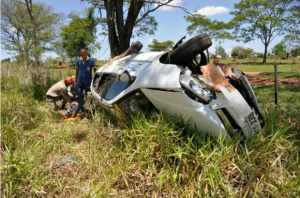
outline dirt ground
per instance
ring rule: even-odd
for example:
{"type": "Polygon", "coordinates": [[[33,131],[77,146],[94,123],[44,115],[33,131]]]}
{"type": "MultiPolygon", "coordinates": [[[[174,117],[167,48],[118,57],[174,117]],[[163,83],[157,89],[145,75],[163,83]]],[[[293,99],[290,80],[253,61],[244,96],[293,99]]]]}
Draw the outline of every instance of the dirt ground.
{"type": "MultiPolygon", "coordinates": [[[[260,77],[259,75],[263,72],[245,72],[246,75],[249,76],[249,81],[252,83],[266,85],[273,85],[274,83],[274,79],[260,77]]],[[[280,78],[282,79],[278,79],[278,83],[281,84],[291,85],[296,86],[300,86],[300,80],[295,78],[280,78]]]]}

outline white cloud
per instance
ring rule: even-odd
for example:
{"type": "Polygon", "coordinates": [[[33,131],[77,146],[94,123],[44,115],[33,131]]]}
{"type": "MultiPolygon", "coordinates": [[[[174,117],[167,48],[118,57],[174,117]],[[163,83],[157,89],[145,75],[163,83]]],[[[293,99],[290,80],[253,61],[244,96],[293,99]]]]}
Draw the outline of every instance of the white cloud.
{"type": "Polygon", "coordinates": [[[206,16],[211,16],[219,14],[228,13],[229,11],[229,9],[225,7],[221,6],[208,6],[204,7],[195,12],[192,13],[194,14],[198,14],[206,16]]]}
{"type": "MultiPolygon", "coordinates": [[[[169,11],[174,9],[175,8],[171,6],[181,6],[181,4],[182,0],[174,0],[172,1],[166,5],[159,8],[159,10],[162,10],[169,11]]],[[[159,0],[156,2],[165,3],[169,0],[159,0]]],[[[159,4],[157,3],[155,6],[156,6],[159,4]]]]}

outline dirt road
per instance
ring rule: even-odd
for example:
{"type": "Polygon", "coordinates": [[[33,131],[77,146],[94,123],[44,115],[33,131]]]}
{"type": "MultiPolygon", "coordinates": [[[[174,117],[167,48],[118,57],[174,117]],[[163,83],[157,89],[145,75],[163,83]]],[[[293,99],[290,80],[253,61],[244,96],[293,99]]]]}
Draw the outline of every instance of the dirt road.
{"type": "MultiPolygon", "coordinates": [[[[259,77],[261,76],[259,75],[263,73],[261,72],[245,72],[245,74],[249,77],[249,81],[252,83],[266,85],[273,85],[274,83],[274,79],[268,78],[259,77]]],[[[282,79],[278,79],[278,83],[281,84],[291,85],[296,86],[300,86],[300,80],[295,78],[280,78],[282,79]]]]}

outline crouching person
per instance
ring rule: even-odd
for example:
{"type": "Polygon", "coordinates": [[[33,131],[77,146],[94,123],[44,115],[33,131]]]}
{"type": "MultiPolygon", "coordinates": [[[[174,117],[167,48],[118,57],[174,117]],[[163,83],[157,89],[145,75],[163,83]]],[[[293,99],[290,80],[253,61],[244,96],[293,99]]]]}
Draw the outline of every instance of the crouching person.
{"type": "Polygon", "coordinates": [[[64,109],[67,102],[72,103],[72,101],[68,93],[67,88],[69,86],[75,83],[75,79],[71,77],[68,77],[64,80],[62,80],[53,85],[47,92],[46,95],[46,99],[49,104],[51,111],[54,111],[59,109],[57,102],[62,100],[62,104],[61,109],[64,109]]]}

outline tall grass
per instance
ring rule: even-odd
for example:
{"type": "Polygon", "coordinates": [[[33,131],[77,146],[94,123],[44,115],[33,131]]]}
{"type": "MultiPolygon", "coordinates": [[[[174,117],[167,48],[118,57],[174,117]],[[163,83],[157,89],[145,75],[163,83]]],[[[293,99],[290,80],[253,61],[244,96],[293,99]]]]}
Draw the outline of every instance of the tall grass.
{"type": "Polygon", "coordinates": [[[280,94],[280,106],[275,110],[272,100],[272,87],[264,86],[254,86],[256,91],[266,119],[266,126],[262,133],[249,139],[241,137],[236,137],[231,140],[218,139],[190,131],[183,126],[174,122],[164,115],[154,112],[149,115],[141,114],[134,117],[132,122],[128,124],[118,122],[100,108],[93,116],[74,122],[64,122],[59,119],[59,114],[51,114],[43,97],[50,85],[59,79],[48,77],[47,70],[39,73],[39,80],[35,79],[30,70],[26,71],[17,70],[12,72],[13,67],[7,67],[8,69],[2,73],[1,116],[2,131],[1,148],[1,175],[2,179],[1,190],[2,197],[300,197],[300,191],[300,140],[299,131],[300,127],[299,110],[300,105],[299,88],[282,87],[280,94]],[[56,162],[61,162],[61,166],[55,166],[56,162]]]}

